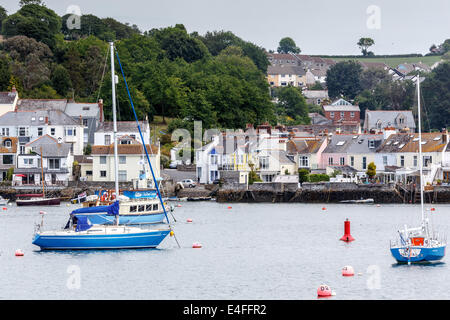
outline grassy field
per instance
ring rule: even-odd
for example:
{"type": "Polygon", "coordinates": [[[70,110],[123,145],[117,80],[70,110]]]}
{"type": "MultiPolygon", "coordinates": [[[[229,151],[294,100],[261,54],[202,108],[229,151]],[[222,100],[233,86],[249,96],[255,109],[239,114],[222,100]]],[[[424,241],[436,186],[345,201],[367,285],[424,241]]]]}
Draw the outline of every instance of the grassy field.
{"type": "Polygon", "coordinates": [[[338,62],[342,61],[351,60],[355,60],[369,62],[382,62],[392,67],[397,67],[399,64],[407,62],[408,63],[414,63],[421,62],[430,66],[437,62],[441,59],[441,56],[433,56],[411,57],[391,57],[387,56],[386,58],[381,57],[371,58],[330,58],[338,62]]]}

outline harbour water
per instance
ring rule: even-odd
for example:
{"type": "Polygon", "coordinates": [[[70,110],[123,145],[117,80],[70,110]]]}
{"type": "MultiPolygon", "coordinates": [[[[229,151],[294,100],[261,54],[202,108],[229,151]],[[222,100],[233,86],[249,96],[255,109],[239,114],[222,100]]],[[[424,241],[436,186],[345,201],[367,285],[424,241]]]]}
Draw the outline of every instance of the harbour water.
{"type": "MultiPolygon", "coordinates": [[[[101,251],[55,252],[43,252],[31,244],[35,223],[40,222],[39,210],[46,210],[45,221],[46,228],[61,228],[67,220],[69,212],[80,205],[49,207],[17,207],[13,204],[0,212],[0,299],[237,299],[317,299],[316,291],[320,284],[328,284],[336,294],[333,299],[450,299],[450,263],[447,256],[441,263],[432,265],[396,265],[389,251],[389,240],[394,238],[397,230],[406,223],[411,225],[420,221],[420,207],[412,205],[299,204],[225,204],[209,202],[181,202],[181,207],[175,209],[174,230],[182,248],[178,248],[174,239],[167,237],[158,249],[101,251]],[[351,233],[356,240],[350,244],[338,240],[343,235],[345,218],[351,220],[351,233]],[[355,270],[355,277],[342,277],[341,270],[344,265],[351,265],[355,270]],[[14,251],[19,248],[25,252],[24,257],[14,257],[14,251]],[[194,241],[204,245],[201,249],[192,249],[194,241]],[[190,217],[193,223],[185,222],[190,217]]],[[[436,205],[434,211],[429,211],[433,221],[442,233],[450,235],[450,205],[436,205]]]]}

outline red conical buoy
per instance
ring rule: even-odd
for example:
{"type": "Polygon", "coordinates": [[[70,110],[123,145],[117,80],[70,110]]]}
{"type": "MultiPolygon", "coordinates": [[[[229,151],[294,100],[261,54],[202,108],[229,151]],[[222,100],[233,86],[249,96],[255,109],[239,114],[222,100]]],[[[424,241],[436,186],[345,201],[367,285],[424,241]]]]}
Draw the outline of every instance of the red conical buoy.
{"type": "Polygon", "coordinates": [[[340,240],[348,242],[354,241],[355,240],[350,233],[350,222],[347,217],[346,221],[344,221],[344,234],[340,239],[340,240]]]}

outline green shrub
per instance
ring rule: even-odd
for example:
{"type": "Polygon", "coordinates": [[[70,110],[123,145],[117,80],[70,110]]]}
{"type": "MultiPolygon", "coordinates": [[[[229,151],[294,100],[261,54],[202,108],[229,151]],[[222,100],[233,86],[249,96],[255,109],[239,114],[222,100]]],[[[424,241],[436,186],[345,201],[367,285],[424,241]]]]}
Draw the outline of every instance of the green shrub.
{"type": "Polygon", "coordinates": [[[309,176],[309,180],[310,182],[314,182],[329,181],[330,179],[330,177],[326,174],[310,174],[309,176]]]}
{"type": "Polygon", "coordinates": [[[298,170],[299,178],[299,182],[301,183],[305,182],[309,182],[310,180],[310,176],[309,178],[310,171],[307,169],[300,169],[298,170]]]}

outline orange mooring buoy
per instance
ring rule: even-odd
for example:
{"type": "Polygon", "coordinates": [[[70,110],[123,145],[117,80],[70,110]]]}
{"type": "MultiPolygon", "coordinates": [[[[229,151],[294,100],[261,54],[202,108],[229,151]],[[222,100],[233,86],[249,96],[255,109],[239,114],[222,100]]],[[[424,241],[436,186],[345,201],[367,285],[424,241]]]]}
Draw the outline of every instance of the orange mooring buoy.
{"type": "Polygon", "coordinates": [[[322,207],[322,210],[326,210],[326,207],[322,207]]]}
{"type": "Polygon", "coordinates": [[[347,217],[346,221],[344,221],[344,235],[339,239],[346,242],[350,242],[355,240],[350,233],[350,222],[347,217]]]}

